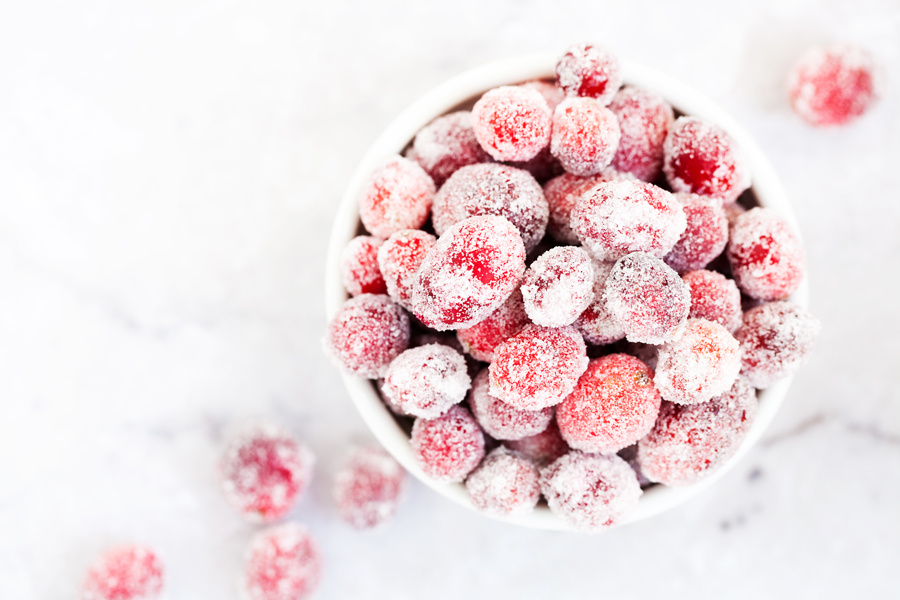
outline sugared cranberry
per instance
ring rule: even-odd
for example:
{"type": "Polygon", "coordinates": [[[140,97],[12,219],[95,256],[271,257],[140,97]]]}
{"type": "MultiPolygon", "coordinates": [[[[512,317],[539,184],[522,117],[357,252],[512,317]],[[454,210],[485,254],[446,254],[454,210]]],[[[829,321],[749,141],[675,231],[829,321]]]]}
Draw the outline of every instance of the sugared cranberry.
{"type": "Polygon", "coordinates": [[[495,159],[501,161],[526,161],[536,156],[550,142],[551,128],[551,111],[543,97],[537,90],[519,86],[502,86],[488,91],[476,102],[472,110],[472,119],[475,135],[482,148],[495,159]]]}
{"type": "Polygon", "coordinates": [[[686,228],[686,218],[682,207],[672,194],[654,185],[634,180],[616,180],[598,184],[580,196],[571,212],[570,225],[587,250],[598,260],[613,261],[631,252],[644,252],[660,258],[670,251],[686,228]]]}
{"type": "Polygon", "coordinates": [[[549,218],[547,228],[547,233],[560,243],[572,245],[581,244],[579,239],[570,226],[571,212],[578,198],[600,181],[597,177],[582,178],[569,173],[565,173],[547,182],[544,186],[544,192],[549,208],[549,218]]]}
{"type": "Polygon", "coordinates": [[[363,293],[378,294],[388,293],[385,281],[379,268],[377,256],[382,240],[369,236],[357,236],[350,241],[342,253],[341,264],[342,279],[345,288],[352,297],[363,293]]]}
{"type": "Polygon", "coordinates": [[[355,375],[373,379],[383,375],[390,362],[407,347],[409,339],[409,318],[400,306],[384,295],[363,294],[347,300],[329,324],[323,344],[326,353],[339,368],[355,375]]]}
{"type": "Polygon", "coordinates": [[[614,113],[618,120],[621,132],[618,148],[611,164],[617,170],[630,173],[642,181],[653,182],[658,178],[662,170],[663,158],[663,145],[668,132],[674,121],[674,114],[671,105],[657,93],[636,87],[626,86],[617,93],[608,107],[614,113]]]}
{"type": "Polygon", "coordinates": [[[559,327],[572,324],[593,300],[594,268],[591,258],[584,250],[570,246],[560,246],[552,249],[542,254],[526,271],[520,288],[523,296],[526,313],[535,324],[550,327],[559,327]]]}
{"type": "Polygon", "coordinates": [[[287,514],[302,497],[312,477],[315,458],[309,448],[297,441],[285,430],[270,423],[257,423],[240,430],[227,444],[220,465],[223,489],[230,504],[249,520],[257,522],[271,522],[287,514]]]}
{"type": "Polygon", "coordinates": [[[453,405],[463,401],[471,384],[464,357],[454,349],[442,344],[429,344],[422,346],[408,349],[392,361],[385,374],[385,379],[382,390],[388,400],[406,414],[427,418],[434,418],[442,414],[453,405]]]}
{"type": "Polygon", "coordinates": [[[370,529],[380,526],[394,517],[405,494],[407,483],[406,472],[394,458],[377,445],[356,449],[336,474],[334,488],[334,496],[341,518],[355,529],[370,529]]]}
{"type": "Polygon", "coordinates": [[[756,392],[743,378],[738,378],[729,390],[707,402],[691,405],[682,405],[663,401],[658,418],[651,432],[638,443],[637,461],[641,471],[649,480],[672,486],[688,485],[700,480],[717,470],[737,451],[751,426],[757,409],[756,392]]]}
{"type": "Polygon", "coordinates": [[[594,533],[619,524],[636,507],[642,492],[635,473],[626,461],[615,455],[600,455],[571,451],[541,470],[541,489],[551,511],[579,531],[594,533]]]}
{"type": "Polygon", "coordinates": [[[585,310],[578,316],[573,325],[582,335],[586,343],[594,345],[605,345],[621,340],[626,336],[624,331],[609,311],[607,307],[606,294],[606,281],[615,263],[611,262],[602,262],[594,260],[592,264],[594,271],[593,297],[591,302],[585,310]]]}
{"type": "Polygon", "coordinates": [[[622,71],[617,57],[602,46],[589,44],[579,44],[569,48],[556,65],[557,83],[568,96],[583,96],[597,99],[604,106],[608,105],[621,85],[623,80],[622,71]]]}
{"type": "Polygon", "coordinates": [[[581,335],[573,327],[549,328],[531,325],[496,348],[493,361],[490,366],[490,394],[521,410],[537,410],[558,404],[570,393],[587,366],[586,346],[581,335]]]}
{"type": "Polygon", "coordinates": [[[441,236],[453,225],[473,216],[492,215],[504,217],[518,229],[528,252],[544,237],[549,214],[549,208],[541,187],[529,173],[520,169],[496,163],[485,163],[460,168],[443,186],[435,197],[432,218],[436,233],[441,236]]]}
{"type": "Polygon", "coordinates": [[[645,253],[632,253],[618,260],[611,271],[606,283],[607,308],[615,320],[625,332],[628,341],[660,344],[674,338],[686,320],[690,306],[689,290],[677,273],[661,260],[645,253]]]}
{"type": "Polygon", "coordinates": [[[550,146],[551,152],[561,163],[567,172],[580,176],[596,175],[609,165],[618,147],[621,134],[618,121],[614,113],[592,98],[569,97],[557,106],[553,116],[553,128],[550,146]]]}
{"type": "Polygon", "coordinates": [[[428,252],[436,244],[436,237],[424,231],[406,229],[394,233],[378,248],[377,263],[384,280],[387,294],[404,308],[410,309],[413,288],[418,270],[428,252]]]}
{"type": "Polygon", "coordinates": [[[561,456],[567,453],[570,449],[568,445],[562,437],[554,419],[543,432],[517,440],[509,440],[502,443],[507,447],[522,454],[534,462],[538,467],[542,467],[554,461],[561,456]]]}
{"type": "Polygon", "coordinates": [[[685,230],[670,252],[664,256],[663,260],[680,274],[705,267],[725,249],[729,232],[728,221],[720,200],[694,194],[676,194],[675,196],[681,203],[685,213],[687,225],[685,230]]]}
{"type": "Polygon", "coordinates": [[[481,462],[485,452],[485,441],[483,432],[468,410],[456,404],[443,415],[435,419],[417,419],[414,424],[410,441],[416,460],[426,475],[440,482],[461,482],[481,462]]]}
{"type": "Polygon", "coordinates": [[[489,371],[485,367],[475,379],[468,397],[468,402],[473,415],[486,433],[497,440],[516,440],[539,434],[546,429],[553,417],[554,412],[552,407],[534,411],[518,409],[489,394],[489,371]]]}
{"type": "Polygon", "coordinates": [[[705,270],[695,270],[687,273],[681,277],[690,290],[691,304],[689,318],[702,319],[717,323],[725,327],[733,335],[741,325],[743,317],[740,293],[734,281],[717,272],[705,270]]]}
{"type": "Polygon", "coordinates": [[[755,387],[761,389],[767,388],[778,380],[794,373],[808,358],[821,327],[820,322],[805,309],[791,302],[781,301],[768,303],[752,309],[745,313],[742,327],[736,333],[742,355],[742,365],[741,374],[755,387]]]}
{"type": "Polygon", "coordinates": [[[591,361],[574,390],[557,408],[557,422],[561,435],[571,447],[588,452],[606,453],[615,452],[634,443],[650,431],[659,411],[660,396],[653,383],[653,373],[641,360],[626,354],[611,354],[591,361]]]}
{"type": "Polygon", "coordinates": [[[521,87],[529,88],[539,92],[546,101],[551,112],[564,100],[566,96],[564,91],[552,81],[542,80],[533,80],[522,84],[521,87]]]}
{"type": "Polygon", "coordinates": [[[675,192],[688,192],[720,198],[725,204],[734,202],[741,193],[750,186],[750,171],[742,156],[736,143],[724,129],[697,117],[682,116],[678,118],[671,127],[664,144],[664,170],[667,180],[675,192]]]}
{"type": "Polygon", "coordinates": [[[864,49],[854,45],[838,44],[826,48],[818,47],[810,49],[800,59],[791,72],[788,85],[790,102],[796,113],[808,123],[815,126],[834,126],[847,124],[864,114],[878,100],[880,93],[880,73],[870,53],[864,49]]]}
{"type": "Polygon", "coordinates": [[[250,544],[243,583],[244,592],[249,600],[303,600],[310,597],[315,591],[319,584],[322,568],[322,558],[317,544],[304,525],[297,523],[287,523],[266,530],[257,534],[250,544]]]}
{"type": "Polygon", "coordinates": [[[525,270],[525,248],[518,230],[505,218],[496,216],[476,216],[458,223],[446,231],[428,254],[417,275],[412,304],[415,314],[425,325],[438,330],[458,329],[472,326],[488,316],[503,303],[517,286],[525,270]]]}
{"type": "Polygon", "coordinates": [[[495,347],[515,335],[531,322],[525,310],[524,301],[520,289],[516,289],[503,304],[484,319],[473,326],[457,330],[457,338],[466,352],[475,359],[490,363],[493,359],[495,347]]]}
{"type": "Polygon", "coordinates": [[[736,283],[745,294],[759,300],[771,300],[782,299],[797,290],[805,273],[805,253],[802,245],[787,223],[772,209],[756,207],[739,216],[732,227],[727,255],[736,283]]]}
{"type": "Polygon", "coordinates": [[[465,484],[471,501],[477,509],[488,514],[499,515],[509,515],[526,514],[533,510],[540,496],[539,472],[536,466],[527,458],[502,446],[489,453],[479,467],[469,475],[465,484]]]}
{"type": "Polygon", "coordinates": [[[458,111],[437,118],[420,130],[417,134],[412,146],[415,159],[432,178],[436,186],[440,187],[455,171],[464,166],[489,161],[490,157],[482,148],[476,139],[472,125],[471,113],[467,111],[458,111]]]}
{"type": "Polygon", "coordinates": [[[160,597],[164,582],[164,574],[162,561],[152,549],[138,545],[125,545],[109,549],[97,559],[89,569],[82,588],[81,600],[153,600],[160,597]]]}
{"type": "Polygon", "coordinates": [[[433,181],[417,162],[396,155],[373,174],[364,188],[360,200],[360,218],[366,229],[373,235],[383,239],[402,229],[418,229],[427,221],[436,189],[433,181]]]}

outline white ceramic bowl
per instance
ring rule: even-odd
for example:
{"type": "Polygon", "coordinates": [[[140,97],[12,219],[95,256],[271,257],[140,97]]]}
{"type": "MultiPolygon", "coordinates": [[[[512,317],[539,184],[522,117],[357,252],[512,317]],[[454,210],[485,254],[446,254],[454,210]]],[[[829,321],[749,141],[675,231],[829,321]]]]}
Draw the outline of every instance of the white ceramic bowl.
{"type": "MultiPolygon", "coordinates": [[[[358,202],[361,189],[372,172],[390,157],[403,151],[422,127],[434,119],[500,85],[515,84],[530,80],[554,78],[557,55],[542,54],[519,57],[488,64],[462,73],[431,91],[399,115],[376,141],[353,175],[339,208],[331,235],[326,268],[326,309],[328,320],[332,319],[348,296],[341,283],[340,258],[343,248],[357,233],[359,227],[358,202]]],[[[625,83],[656,91],[664,97],[680,112],[704,118],[724,128],[738,143],[751,170],[752,188],[760,205],[776,209],[800,235],[793,211],[778,177],[760,149],[745,130],[710,100],[677,80],[642,66],[626,62],[623,66],[625,83]]],[[[378,396],[374,381],[343,374],[344,383],[358,410],[381,444],[409,471],[429,487],[455,502],[474,510],[463,484],[437,483],[425,475],[415,461],[408,437],[378,396]]],[[[761,437],[781,405],[791,384],[791,378],[786,378],[758,394],[759,408],[754,424],[738,452],[716,472],[699,483],[681,489],[657,485],[645,491],[636,509],[624,522],[639,521],[673,508],[707,488],[731,469],[761,437]]],[[[523,516],[493,518],[529,527],[556,530],[573,529],[542,505],[531,513],[523,516]]],[[[803,306],[808,305],[808,286],[805,279],[791,299],[803,306]]]]}

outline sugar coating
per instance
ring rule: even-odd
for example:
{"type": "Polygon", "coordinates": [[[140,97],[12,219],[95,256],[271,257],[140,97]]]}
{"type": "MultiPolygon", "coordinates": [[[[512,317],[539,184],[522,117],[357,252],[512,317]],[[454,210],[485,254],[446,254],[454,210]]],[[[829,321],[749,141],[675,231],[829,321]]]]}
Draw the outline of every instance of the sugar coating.
{"type": "Polygon", "coordinates": [[[691,304],[689,318],[703,319],[720,324],[733,334],[740,328],[742,321],[741,295],[734,281],[717,272],[706,270],[697,270],[683,274],[682,279],[688,287],[690,292],[691,304]]]}
{"type": "Polygon", "coordinates": [[[594,268],[590,256],[580,248],[569,246],[560,246],[543,253],[525,272],[520,289],[523,296],[525,309],[532,322],[547,327],[560,327],[572,324],[593,300],[594,276],[594,268]]]}
{"type": "Polygon", "coordinates": [[[386,293],[399,304],[405,308],[410,309],[412,293],[417,273],[429,250],[435,245],[437,238],[429,233],[419,230],[406,229],[395,232],[378,248],[377,259],[377,265],[385,283],[386,293]]]}
{"type": "Polygon", "coordinates": [[[681,404],[695,404],[705,402],[729,389],[737,377],[741,367],[741,359],[738,341],[722,325],[701,319],[688,319],[684,331],[681,336],[660,346],[654,382],[664,400],[681,404]]]}
{"type": "Polygon", "coordinates": [[[561,435],[554,418],[543,432],[517,440],[509,440],[502,442],[505,446],[527,457],[539,467],[549,464],[568,452],[570,448],[561,435]]]}
{"type": "Polygon", "coordinates": [[[570,47],[557,63],[556,70],[558,86],[569,96],[582,96],[594,98],[604,106],[608,105],[622,84],[623,79],[621,67],[617,57],[604,47],[597,45],[582,43],[570,47]]]}
{"type": "Polygon", "coordinates": [[[590,533],[600,532],[618,524],[635,509],[642,492],[634,471],[624,460],[615,455],[598,455],[571,451],[540,471],[541,490],[552,512],[580,531],[590,533]]]}
{"type": "Polygon", "coordinates": [[[535,464],[525,457],[504,447],[500,446],[489,453],[475,471],[470,474],[465,483],[470,498],[476,509],[487,514],[498,515],[515,515],[526,514],[532,511],[540,498],[539,472],[535,464]]]}
{"type": "Polygon", "coordinates": [[[382,240],[369,236],[357,236],[351,240],[342,252],[341,263],[342,280],[345,288],[352,297],[363,293],[380,294],[387,294],[387,288],[379,266],[377,257],[382,240]]]}
{"type": "Polygon", "coordinates": [[[739,378],[728,391],[704,403],[687,406],[663,401],[658,419],[651,432],[638,443],[637,462],[641,471],[649,480],[671,486],[689,485],[703,479],[720,468],[736,453],[751,427],[757,410],[756,392],[743,378],[739,378]]]}
{"type": "Polygon", "coordinates": [[[561,435],[571,447],[588,452],[607,453],[615,452],[636,442],[649,432],[655,422],[660,406],[660,396],[653,382],[653,372],[640,360],[630,355],[619,353],[607,355],[591,361],[574,390],[557,408],[556,418],[561,435]]]}
{"type": "Polygon", "coordinates": [[[262,422],[249,424],[235,433],[228,442],[221,458],[219,469],[226,498],[233,507],[251,522],[271,522],[287,514],[303,496],[312,479],[315,456],[307,446],[299,442],[286,430],[271,423],[262,422]]]}
{"type": "Polygon", "coordinates": [[[472,326],[485,318],[500,306],[518,286],[525,269],[525,248],[518,230],[506,218],[495,216],[475,216],[458,223],[447,230],[428,253],[418,272],[412,298],[413,311],[426,326],[439,330],[459,329],[472,326]]]}
{"type": "Polygon", "coordinates": [[[337,472],[334,483],[333,494],[340,516],[347,523],[357,529],[372,529],[383,525],[393,518],[406,493],[407,483],[406,472],[397,461],[379,446],[368,446],[354,450],[337,472]]]}
{"type": "Polygon", "coordinates": [[[248,600],[303,600],[312,596],[318,587],[321,577],[323,559],[317,543],[304,525],[297,523],[287,523],[259,532],[250,543],[242,586],[248,600]]]}
{"type": "Polygon", "coordinates": [[[821,323],[804,308],[791,302],[780,301],[764,304],[748,311],[744,315],[743,325],[736,334],[742,353],[742,364],[741,375],[747,378],[750,384],[759,389],[765,389],[780,379],[796,372],[809,357],[815,340],[821,328],[821,323]]]}
{"type": "Polygon", "coordinates": [[[612,343],[625,338],[625,331],[608,309],[606,298],[606,282],[615,262],[604,262],[593,260],[592,265],[594,273],[591,303],[586,308],[576,319],[573,325],[582,335],[586,343],[594,345],[604,345],[612,343]]]}
{"type": "Polygon", "coordinates": [[[391,361],[408,347],[410,329],[408,316],[402,308],[385,295],[362,294],[346,301],[329,325],[323,343],[324,351],[340,369],[358,376],[373,379],[383,375],[391,361]]]}
{"type": "Polygon", "coordinates": [[[660,344],[675,338],[685,323],[690,307],[690,296],[689,289],[676,272],[661,260],[647,254],[636,252],[619,259],[614,266],[606,282],[606,292],[607,308],[625,332],[628,341],[660,344]]]}
{"type": "Polygon", "coordinates": [[[670,104],[661,96],[655,92],[637,87],[626,86],[619,90],[609,105],[609,109],[614,113],[618,120],[621,132],[621,137],[611,166],[617,170],[630,173],[637,178],[646,182],[653,182],[661,175],[663,160],[663,145],[668,132],[674,121],[674,113],[670,104]]]}
{"type": "Polygon", "coordinates": [[[436,186],[440,187],[455,171],[464,166],[489,161],[490,157],[482,148],[476,139],[472,124],[471,113],[467,111],[458,111],[437,118],[420,130],[415,137],[412,148],[415,159],[432,178],[436,186]]]}
{"type": "Polygon", "coordinates": [[[529,88],[539,92],[547,103],[551,111],[555,110],[556,106],[566,98],[565,92],[553,81],[543,80],[532,80],[519,85],[522,87],[529,88]]]}
{"type": "Polygon", "coordinates": [[[427,221],[436,189],[433,181],[417,162],[399,156],[395,156],[374,172],[363,189],[359,204],[360,218],[366,229],[374,236],[385,239],[395,232],[404,229],[418,229],[427,221]]]}
{"type": "Polygon", "coordinates": [[[727,255],[736,283],[745,294],[759,300],[771,300],[782,299],[797,290],[804,276],[806,258],[802,244],[785,220],[773,209],[756,207],[742,214],[735,220],[727,250],[727,255]]]}
{"type": "Polygon", "coordinates": [[[609,165],[616,153],[621,135],[619,124],[615,114],[593,98],[581,97],[569,97],[558,105],[553,114],[553,126],[550,147],[551,154],[558,159],[567,172],[580,176],[596,175],[609,165]]]}
{"type": "Polygon", "coordinates": [[[846,124],[861,116],[875,104],[881,95],[882,81],[881,74],[871,54],[862,47],[846,44],[837,44],[829,47],[812,47],[801,57],[790,73],[788,84],[788,96],[794,111],[808,123],[814,126],[837,126],[846,124]]]}
{"type": "Polygon", "coordinates": [[[601,174],[590,177],[579,177],[566,172],[548,181],[543,186],[544,194],[549,206],[549,219],[546,232],[557,241],[564,244],[573,245],[578,245],[582,242],[570,227],[571,213],[579,197],[600,182],[632,178],[629,174],[619,172],[611,168],[607,168],[601,174]]]}
{"type": "Polygon", "coordinates": [[[472,413],[484,431],[493,438],[499,440],[517,440],[539,434],[547,428],[554,415],[554,409],[550,407],[534,411],[517,409],[490,394],[489,370],[485,368],[476,376],[468,396],[468,403],[472,413]]]}
{"type": "Polygon", "coordinates": [[[589,252],[598,260],[613,261],[631,252],[644,252],[660,258],[671,250],[686,228],[686,218],[682,207],[672,194],[654,185],[634,180],[615,180],[599,183],[578,198],[571,212],[570,226],[589,252]]]}
{"type": "Polygon", "coordinates": [[[549,328],[530,325],[495,349],[494,360],[489,367],[490,377],[490,394],[520,410],[537,410],[558,404],[570,393],[587,367],[586,347],[582,337],[573,327],[549,328]]]}
{"type": "Polygon", "coordinates": [[[439,191],[434,200],[432,219],[436,233],[441,236],[453,225],[473,216],[492,215],[504,217],[518,229],[521,234],[527,252],[534,248],[544,235],[549,215],[549,208],[540,185],[528,172],[510,166],[494,163],[485,163],[463,167],[455,172],[439,191]]]}
{"type": "Polygon", "coordinates": [[[459,405],[454,405],[443,415],[435,419],[417,419],[414,423],[410,442],[417,462],[427,476],[441,482],[461,482],[480,463],[485,453],[485,440],[484,435],[477,422],[468,410],[459,405]]]}
{"type": "Polygon", "coordinates": [[[82,587],[81,600],[155,600],[161,596],[164,583],[164,568],[159,556],[150,548],[133,543],[112,548],[103,553],[90,567],[82,587]]]}
{"type": "Polygon", "coordinates": [[[386,371],[382,390],[388,400],[406,414],[427,418],[434,418],[444,413],[451,407],[464,399],[471,383],[464,356],[449,346],[438,344],[428,344],[423,346],[408,349],[395,358],[386,371]]]}
{"type": "Polygon", "coordinates": [[[524,302],[521,291],[517,288],[504,303],[483,320],[470,327],[458,329],[456,333],[457,338],[465,352],[477,360],[487,362],[492,362],[495,348],[500,344],[515,335],[531,322],[525,310],[524,302]]]}
{"type": "Polygon", "coordinates": [[[719,199],[693,194],[675,194],[675,198],[681,203],[686,217],[686,229],[668,254],[664,255],[663,260],[680,274],[690,271],[704,268],[725,249],[729,234],[728,220],[721,202],[719,199]]]}
{"type": "Polygon", "coordinates": [[[502,86],[488,91],[476,102],[472,109],[472,121],[476,138],[484,150],[495,159],[501,161],[526,161],[536,156],[550,141],[551,129],[551,111],[544,97],[537,90],[520,86],[502,86]]]}

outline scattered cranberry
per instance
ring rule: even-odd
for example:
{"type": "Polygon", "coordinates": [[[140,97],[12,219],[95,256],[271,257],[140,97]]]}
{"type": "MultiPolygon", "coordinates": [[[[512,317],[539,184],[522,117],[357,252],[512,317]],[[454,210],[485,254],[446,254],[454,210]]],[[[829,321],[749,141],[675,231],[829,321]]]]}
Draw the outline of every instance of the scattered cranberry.
{"type": "Polygon", "coordinates": [[[571,97],[559,104],[553,115],[553,128],[550,146],[551,152],[561,163],[567,172],[580,176],[596,175],[609,165],[618,147],[621,133],[616,115],[593,98],[571,97]]]}
{"type": "Polygon", "coordinates": [[[377,263],[384,280],[387,294],[399,304],[405,308],[410,309],[413,288],[418,271],[428,252],[436,244],[436,238],[432,235],[420,230],[405,229],[394,233],[378,248],[377,263]]]}
{"type": "Polygon", "coordinates": [[[164,580],[162,562],[155,552],[149,548],[137,545],[123,545],[107,551],[96,560],[89,569],[82,590],[82,600],[153,600],[161,596],[164,580]]]}
{"type": "Polygon", "coordinates": [[[355,450],[337,473],[334,488],[334,495],[340,516],[347,523],[358,530],[371,529],[382,525],[393,518],[405,494],[407,483],[406,472],[397,461],[381,448],[376,446],[370,446],[355,450]]]}
{"type": "Polygon", "coordinates": [[[504,445],[512,450],[520,453],[535,463],[538,467],[542,467],[554,461],[561,456],[567,453],[570,449],[568,445],[562,437],[554,419],[543,432],[517,440],[504,441],[504,445]]]}
{"type": "Polygon", "coordinates": [[[475,379],[468,397],[468,401],[472,413],[484,431],[492,437],[498,440],[516,440],[539,434],[547,428],[553,417],[554,412],[552,407],[534,411],[518,409],[489,394],[489,371],[485,367],[475,379]]]}
{"type": "Polygon", "coordinates": [[[471,383],[464,357],[454,349],[442,344],[429,344],[404,351],[391,363],[386,372],[382,390],[388,400],[406,414],[427,418],[434,418],[444,413],[451,407],[464,399],[471,383]]]}
{"type": "Polygon", "coordinates": [[[384,295],[363,294],[347,300],[330,323],[323,342],[325,351],[339,368],[355,375],[373,379],[383,375],[390,362],[407,347],[409,339],[409,318],[401,307],[384,295]]]}
{"type": "Polygon", "coordinates": [[[663,160],[663,145],[668,132],[674,121],[674,114],[671,105],[657,93],[636,87],[626,86],[619,90],[609,105],[609,109],[614,113],[618,120],[621,132],[619,145],[611,164],[617,170],[629,173],[644,182],[653,182],[661,175],[663,160]]]}
{"type": "Polygon", "coordinates": [[[258,534],[250,543],[243,586],[248,600],[303,600],[310,597],[315,591],[319,584],[322,568],[322,559],[318,546],[306,528],[298,523],[287,523],[266,530],[258,534]]]}
{"type": "Polygon", "coordinates": [[[369,236],[357,236],[350,241],[343,251],[341,261],[342,280],[345,288],[350,295],[355,296],[365,293],[374,294],[384,294],[388,292],[385,281],[379,268],[377,256],[382,240],[369,236]]]}
{"type": "Polygon", "coordinates": [[[421,129],[416,136],[412,146],[415,159],[432,178],[436,186],[440,187],[455,171],[464,166],[489,161],[490,157],[481,147],[475,136],[472,124],[471,113],[467,111],[459,111],[439,117],[421,129]]]}
{"type": "Polygon", "coordinates": [[[572,324],[593,300],[594,268],[591,258],[583,249],[569,246],[560,246],[552,249],[542,254],[526,271],[520,288],[523,296],[526,313],[535,324],[550,327],[560,327],[572,324]]]}
{"type": "Polygon", "coordinates": [[[675,197],[681,202],[687,221],[686,229],[672,249],[662,260],[680,274],[706,267],[711,261],[722,253],[728,241],[729,230],[728,221],[720,200],[694,194],[676,194],[675,197]]]}
{"type": "Polygon", "coordinates": [[[732,272],[739,288],[750,297],[760,300],[773,300],[785,298],[798,289],[805,272],[805,254],[802,244],[785,221],[771,208],[754,208],[739,216],[732,227],[727,253],[732,272]]]}
{"type": "Polygon", "coordinates": [[[500,446],[489,453],[475,471],[470,474],[465,483],[471,501],[477,509],[488,514],[499,515],[512,515],[525,514],[533,510],[540,496],[539,472],[535,465],[525,457],[504,447],[500,446]]]}
{"type": "Polygon", "coordinates": [[[690,292],[691,304],[689,318],[703,319],[720,324],[733,334],[738,330],[742,322],[741,298],[740,293],[734,281],[717,272],[705,270],[696,270],[683,275],[682,279],[688,287],[690,292]]]}
{"type": "Polygon", "coordinates": [[[744,316],[743,325],[736,334],[742,354],[742,365],[741,374],[746,377],[751,385],[760,389],[765,389],[780,379],[796,372],[807,359],[821,327],[819,321],[805,309],[791,302],[780,301],[766,304],[749,310],[744,316]]]}
{"type": "Polygon", "coordinates": [[[364,188],[360,201],[360,217],[365,228],[374,235],[383,239],[402,229],[418,229],[427,221],[435,192],[435,184],[418,163],[403,157],[396,156],[375,172],[364,188]]]}
{"type": "Polygon", "coordinates": [[[457,337],[463,348],[468,354],[477,360],[487,362],[492,362],[495,348],[500,344],[515,335],[531,322],[525,310],[524,302],[521,291],[517,288],[504,303],[487,317],[473,326],[457,330],[457,337]]]}
{"type": "Polygon", "coordinates": [[[533,89],[519,86],[504,86],[487,91],[475,104],[472,110],[472,119],[475,135],[482,148],[495,159],[501,161],[526,161],[536,156],[550,142],[551,128],[551,112],[542,95],[533,89]]]}
{"type": "Polygon", "coordinates": [[[622,84],[623,77],[618,59],[604,47],[590,44],[579,44],[569,48],[556,65],[557,83],[568,96],[583,96],[597,99],[604,106],[608,105],[622,84]]]}
{"type": "Polygon", "coordinates": [[[416,460],[426,475],[440,482],[461,482],[481,462],[485,452],[485,439],[482,431],[470,412],[461,406],[455,405],[443,415],[435,419],[416,419],[412,431],[411,444],[416,460]]]}

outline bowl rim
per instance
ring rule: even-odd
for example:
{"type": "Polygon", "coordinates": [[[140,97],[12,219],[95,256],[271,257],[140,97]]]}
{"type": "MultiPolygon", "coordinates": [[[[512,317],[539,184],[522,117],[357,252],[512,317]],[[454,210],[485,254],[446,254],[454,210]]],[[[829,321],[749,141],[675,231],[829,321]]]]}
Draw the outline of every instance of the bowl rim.
{"type": "MultiPolygon", "coordinates": [[[[331,320],[348,297],[341,280],[340,261],[343,248],[356,234],[359,226],[358,199],[363,186],[373,171],[387,160],[403,151],[421,128],[436,118],[492,88],[534,80],[554,78],[558,54],[541,53],[515,57],[490,63],[465,71],[431,90],[399,114],[375,141],[352,175],[338,209],[331,233],[326,261],[325,303],[327,320],[331,320]]],[[[632,85],[656,91],[682,113],[703,118],[720,126],[733,137],[750,169],[752,188],[760,205],[776,210],[802,239],[797,219],[778,176],[761,149],[747,132],[729,115],[709,99],[686,84],[668,75],[630,61],[622,61],[625,85],[632,85]]],[[[376,392],[373,381],[341,372],[343,382],[362,418],[385,449],[419,480],[443,496],[482,515],[517,525],[546,530],[574,531],[573,527],[542,505],[526,515],[507,516],[485,515],[472,505],[463,483],[440,483],[429,478],[417,464],[408,437],[376,392]]],[[[707,489],[733,468],[760,439],[782,404],[793,379],[786,377],[758,393],[759,406],[753,425],[738,451],[714,473],[697,483],[682,487],[656,486],[644,491],[636,508],[620,524],[637,522],[674,508],[707,489]]],[[[798,289],[789,299],[802,306],[808,307],[808,278],[806,274],[798,289]]]]}

